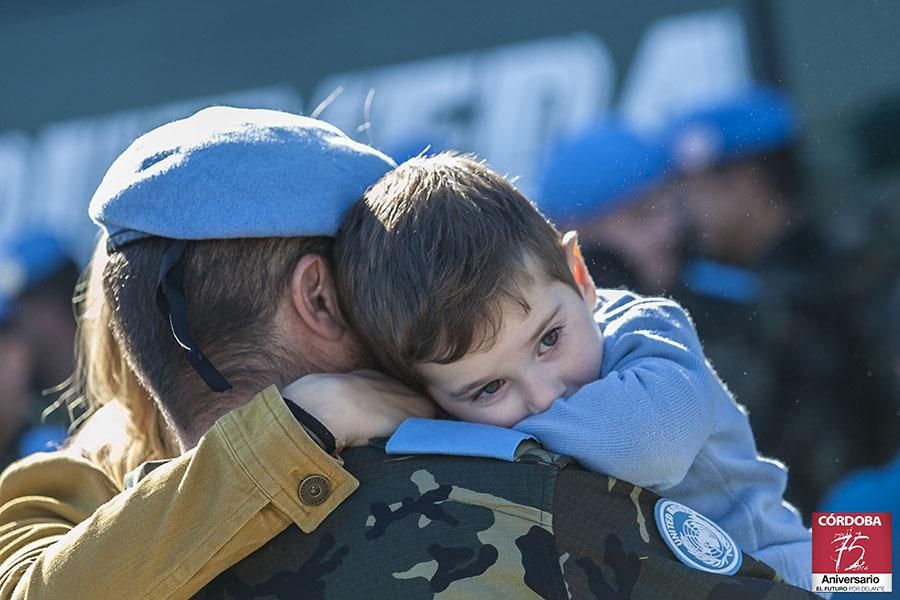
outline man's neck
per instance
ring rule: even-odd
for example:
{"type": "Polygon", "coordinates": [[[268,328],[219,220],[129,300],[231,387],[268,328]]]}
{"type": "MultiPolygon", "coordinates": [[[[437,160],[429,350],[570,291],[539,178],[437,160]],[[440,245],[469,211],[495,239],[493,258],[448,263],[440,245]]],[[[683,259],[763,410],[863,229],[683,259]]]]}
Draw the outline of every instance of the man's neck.
{"type": "Polygon", "coordinates": [[[187,427],[176,425],[176,435],[181,452],[183,453],[195,447],[203,436],[213,427],[217,420],[226,414],[250,402],[260,391],[273,384],[281,386],[282,382],[266,378],[267,383],[260,383],[253,385],[246,384],[235,387],[226,393],[215,393],[211,392],[194,398],[194,406],[201,406],[205,408],[198,412],[191,420],[187,427]]]}
{"type": "Polygon", "coordinates": [[[186,428],[177,425],[176,434],[181,451],[184,452],[196,446],[205,433],[224,415],[248,403],[261,391],[271,385],[275,385],[280,389],[310,373],[326,373],[346,371],[352,368],[367,368],[372,362],[365,359],[356,346],[349,346],[346,341],[342,342],[342,354],[337,358],[327,349],[315,345],[306,337],[298,336],[294,347],[290,348],[284,340],[276,341],[272,344],[283,349],[280,354],[269,354],[270,363],[259,362],[255,365],[245,364],[239,378],[229,374],[228,378],[234,387],[226,393],[216,393],[206,389],[192,398],[192,406],[205,407],[198,411],[186,428]]]}
{"type": "Polygon", "coordinates": [[[286,359],[270,356],[271,362],[267,364],[260,362],[254,365],[245,362],[242,372],[237,376],[229,374],[228,378],[233,386],[232,390],[222,393],[213,392],[204,386],[202,392],[191,397],[192,406],[203,408],[194,412],[194,415],[186,427],[176,423],[176,435],[181,451],[184,452],[196,446],[205,433],[211,429],[217,420],[226,414],[248,403],[267,387],[274,385],[280,390],[290,383],[313,371],[309,366],[302,361],[300,356],[288,355],[286,359]]]}

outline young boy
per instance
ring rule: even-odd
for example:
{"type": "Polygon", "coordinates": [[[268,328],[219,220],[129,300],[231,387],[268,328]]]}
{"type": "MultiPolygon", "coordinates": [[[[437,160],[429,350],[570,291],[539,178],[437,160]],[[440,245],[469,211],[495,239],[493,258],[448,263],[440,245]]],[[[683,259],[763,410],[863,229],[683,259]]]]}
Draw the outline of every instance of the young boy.
{"type": "Polygon", "coordinates": [[[579,253],[575,233],[561,235],[508,181],[468,157],[444,154],[411,159],[386,175],[350,211],[336,244],[337,284],[345,315],[362,337],[381,368],[412,387],[428,393],[448,414],[463,420],[515,428],[534,436],[548,449],[574,457],[585,467],[647,487],[707,515],[732,535],[741,548],[774,567],[789,582],[809,589],[811,582],[811,541],[796,511],[782,499],[787,475],[782,464],[758,456],[746,412],[736,403],[707,362],[690,319],[676,303],[663,298],[642,298],[625,291],[597,290],[579,253]]]}

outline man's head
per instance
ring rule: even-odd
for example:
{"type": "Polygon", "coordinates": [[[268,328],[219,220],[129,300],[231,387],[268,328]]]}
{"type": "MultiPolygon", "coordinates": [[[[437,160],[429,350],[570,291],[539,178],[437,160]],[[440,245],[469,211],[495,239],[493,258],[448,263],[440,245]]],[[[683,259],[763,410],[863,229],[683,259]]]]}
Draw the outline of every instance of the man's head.
{"type": "Polygon", "coordinates": [[[115,309],[112,315],[112,328],[139,380],[161,404],[163,410],[182,438],[206,429],[225,407],[231,408],[245,401],[268,384],[283,386],[306,373],[348,370],[363,364],[354,336],[343,328],[330,277],[330,257],[333,239],[322,237],[296,237],[198,241],[190,246],[183,257],[184,285],[191,336],[206,357],[233,387],[227,392],[210,392],[186,359],[167,322],[161,317],[156,302],[159,264],[169,241],[160,239],[146,240],[126,247],[109,258],[102,282],[107,300],[115,309]]]}
{"type": "Polygon", "coordinates": [[[752,266],[776,242],[784,235],[793,215],[791,202],[797,191],[799,171],[793,143],[797,135],[798,119],[791,103],[780,91],[766,88],[752,88],[697,108],[674,119],[665,135],[675,167],[680,175],[679,188],[686,210],[686,215],[694,231],[696,250],[704,256],[720,261],[752,266]]]}
{"type": "Polygon", "coordinates": [[[682,175],[678,189],[684,204],[686,218],[690,224],[693,235],[692,243],[696,252],[705,257],[732,264],[754,266],[759,260],[787,231],[791,218],[790,198],[778,183],[772,168],[781,160],[787,160],[779,153],[766,158],[734,161],[706,170],[682,175]]]}
{"type": "Polygon", "coordinates": [[[132,369],[163,410],[186,447],[193,444],[218,415],[245,402],[266,385],[286,383],[308,372],[346,370],[364,365],[357,342],[340,315],[330,271],[331,240],[348,206],[393,165],[389,157],[351,140],[326,123],[281,112],[220,107],[203,110],[187,119],[170,123],[139,138],[113,164],[91,202],[91,216],[107,231],[110,256],[103,273],[103,290],[112,309],[112,328],[132,369]]]}
{"type": "Polygon", "coordinates": [[[672,288],[676,280],[680,259],[681,223],[669,187],[668,161],[664,145],[660,141],[640,133],[622,120],[606,119],[560,141],[550,153],[542,175],[539,205],[555,223],[578,229],[589,267],[597,280],[605,287],[629,286],[648,293],[659,293],[672,288]]]}
{"type": "Polygon", "coordinates": [[[428,392],[449,413],[467,419],[508,425],[549,406],[552,401],[571,392],[599,375],[599,334],[591,322],[591,310],[596,298],[593,284],[580,257],[574,233],[563,241],[558,231],[509,182],[472,158],[447,154],[411,159],[383,178],[350,211],[338,237],[336,255],[338,290],[346,317],[359,333],[379,366],[411,386],[428,392]],[[580,340],[583,331],[595,338],[580,340]]]}

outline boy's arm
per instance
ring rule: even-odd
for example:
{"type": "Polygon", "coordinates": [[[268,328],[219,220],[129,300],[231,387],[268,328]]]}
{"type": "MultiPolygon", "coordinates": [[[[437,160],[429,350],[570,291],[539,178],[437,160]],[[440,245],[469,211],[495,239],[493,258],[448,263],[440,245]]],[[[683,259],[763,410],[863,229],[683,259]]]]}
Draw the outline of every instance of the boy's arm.
{"type": "Polygon", "coordinates": [[[304,532],[312,530],[357,487],[357,482],[303,433],[274,387],[264,391],[250,403],[222,417],[194,449],[151,472],[132,489],[120,494],[108,477],[87,461],[61,452],[35,456],[9,468],[0,480],[0,597],[53,599],[184,598],[195,594],[204,584],[295,522],[304,532]],[[304,479],[318,474],[330,482],[330,493],[321,504],[305,504],[300,497],[304,479]]]}
{"type": "Polygon", "coordinates": [[[604,376],[565,399],[558,400],[546,411],[523,420],[515,428],[538,438],[547,449],[572,456],[589,469],[658,490],[665,490],[679,483],[684,477],[713,428],[715,397],[728,393],[707,363],[694,327],[684,310],[675,302],[664,298],[627,298],[602,315],[605,337],[604,376]]]}

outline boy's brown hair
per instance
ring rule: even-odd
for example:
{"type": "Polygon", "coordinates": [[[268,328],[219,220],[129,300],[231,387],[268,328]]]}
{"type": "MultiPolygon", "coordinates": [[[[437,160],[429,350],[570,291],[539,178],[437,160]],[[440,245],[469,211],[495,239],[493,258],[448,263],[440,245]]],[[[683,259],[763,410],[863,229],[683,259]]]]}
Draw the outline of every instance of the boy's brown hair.
{"type": "Polygon", "coordinates": [[[380,367],[405,383],[420,390],[425,388],[414,367],[424,362],[451,363],[469,352],[489,348],[500,329],[503,303],[516,302],[526,314],[531,308],[522,296],[522,286],[531,283],[527,268],[531,260],[551,280],[559,280],[578,290],[562,247],[560,234],[510,182],[471,157],[445,153],[430,157],[414,157],[387,174],[352,207],[338,235],[335,248],[336,281],[343,314],[357,331],[380,367]]]}

